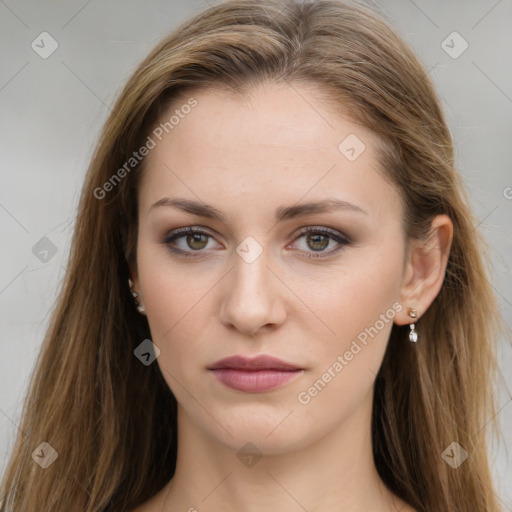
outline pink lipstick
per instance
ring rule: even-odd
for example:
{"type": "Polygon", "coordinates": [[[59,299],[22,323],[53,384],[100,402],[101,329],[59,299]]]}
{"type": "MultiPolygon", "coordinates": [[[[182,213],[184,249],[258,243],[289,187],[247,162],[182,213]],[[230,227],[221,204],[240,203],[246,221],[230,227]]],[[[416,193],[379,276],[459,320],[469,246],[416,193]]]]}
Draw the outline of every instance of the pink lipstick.
{"type": "Polygon", "coordinates": [[[281,360],[271,356],[263,355],[251,358],[243,356],[235,355],[218,361],[208,368],[220,382],[232,389],[250,393],[265,392],[279,387],[289,382],[302,373],[304,369],[296,365],[281,360]]]}

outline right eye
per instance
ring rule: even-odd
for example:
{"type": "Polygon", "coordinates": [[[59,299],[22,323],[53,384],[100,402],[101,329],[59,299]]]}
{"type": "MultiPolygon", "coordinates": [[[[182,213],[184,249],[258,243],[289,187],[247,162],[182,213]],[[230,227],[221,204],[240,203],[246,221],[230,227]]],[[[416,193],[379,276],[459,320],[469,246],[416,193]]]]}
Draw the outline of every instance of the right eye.
{"type": "Polygon", "coordinates": [[[191,257],[199,256],[199,253],[204,253],[203,249],[208,248],[208,242],[213,238],[211,234],[198,227],[190,226],[192,227],[179,228],[169,233],[165,238],[163,242],[173,253],[187,257],[193,256],[191,257]]]}

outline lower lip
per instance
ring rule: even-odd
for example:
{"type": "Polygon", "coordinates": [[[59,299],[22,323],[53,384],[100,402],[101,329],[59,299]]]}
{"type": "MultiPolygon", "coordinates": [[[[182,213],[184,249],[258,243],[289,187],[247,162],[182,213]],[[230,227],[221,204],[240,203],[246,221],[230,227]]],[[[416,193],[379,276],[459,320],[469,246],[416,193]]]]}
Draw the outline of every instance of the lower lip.
{"type": "Polygon", "coordinates": [[[264,370],[250,371],[234,369],[217,369],[211,371],[219,381],[228,387],[235,390],[252,393],[269,391],[282,386],[297,377],[303,370],[286,371],[282,370],[264,370]]]}

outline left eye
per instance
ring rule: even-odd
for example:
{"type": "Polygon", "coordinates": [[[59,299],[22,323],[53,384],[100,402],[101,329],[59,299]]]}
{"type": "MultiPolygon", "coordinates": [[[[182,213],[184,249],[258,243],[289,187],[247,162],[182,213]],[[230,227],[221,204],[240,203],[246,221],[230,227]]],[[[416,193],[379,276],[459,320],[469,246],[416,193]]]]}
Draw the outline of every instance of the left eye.
{"type": "MultiPolygon", "coordinates": [[[[173,252],[185,256],[195,256],[199,253],[208,248],[208,242],[214,237],[207,232],[197,227],[190,227],[186,228],[181,228],[169,234],[164,240],[165,245],[173,252]],[[179,240],[184,241],[181,245],[176,242],[179,240]]],[[[294,242],[303,239],[307,248],[301,250],[308,254],[308,249],[315,253],[319,253],[329,255],[339,251],[344,246],[349,244],[348,238],[336,231],[326,228],[312,228],[310,227],[305,229],[295,237],[294,242]],[[335,246],[328,251],[325,250],[331,245],[335,246]]],[[[305,257],[313,258],[322,257],[311,253],[305,257]]]]}
{"type": "Polygon", "coordinates": [[[304,240],[306,247],[305,252],[306,252],[305,256],[311,258],[315,258],[327,256],[336,253],[349,243],[348,238],[336,231],[326,228],[305,228],[298,236],[295,240],[305,239],[304,240]],[[328,251],[325,251],[333,241],[334,248],[328,251]],[[313,253],[308,253],[307,249],[311,249],[313,253]],[[315,253],[320,253],[320,255],[313,254],[315,253]]]}

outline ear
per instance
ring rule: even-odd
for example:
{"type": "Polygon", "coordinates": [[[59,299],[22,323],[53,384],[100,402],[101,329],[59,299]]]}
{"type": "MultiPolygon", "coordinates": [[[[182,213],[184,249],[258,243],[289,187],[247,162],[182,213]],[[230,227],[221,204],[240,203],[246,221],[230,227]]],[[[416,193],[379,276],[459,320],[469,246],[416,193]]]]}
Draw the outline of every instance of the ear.
{"type": "Polygon", "coordinates": [[[447,215],[438,215],[432,221],[427,240],[412,240],[408,249],[407,260],[400,289],[400,302],[404,307],[395,315],[395,323],[399,325],[409,324],[412,320],[408,314],[411,307],[417,310],[417,321],[430,306],[438,294],[444,281],[446,267],[453,237],[453,223],[447,215]]]}

